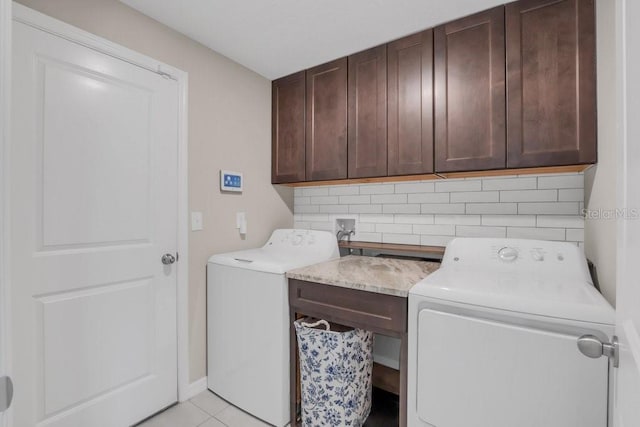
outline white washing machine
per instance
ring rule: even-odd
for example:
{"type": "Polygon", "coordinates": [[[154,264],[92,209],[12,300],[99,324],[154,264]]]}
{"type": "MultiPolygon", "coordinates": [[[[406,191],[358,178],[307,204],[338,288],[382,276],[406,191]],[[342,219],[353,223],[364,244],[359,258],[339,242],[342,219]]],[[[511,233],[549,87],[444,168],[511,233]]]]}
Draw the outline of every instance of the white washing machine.
{"type": "Polygon", "coordinates": [[[586,334],[593,335],[603,342],[608,342],[614,334],[614,310],[593,286],[582,249],[568,243],[530,240],[463,238],[453,240],[446,249],[441,268],[412,288],[409,295],[408,426],[414,427],[606,427],[608,423],[608,393],[610,361],[605,357],[594,359],[582,355],[577,346],[577,339],[586,334]]]}
{"type": "Polygon", "coordinates": [[[280,229],[274,231],[267,243],[261,248],[211,256],[208,262],[207,275],[207,302],[208,388],[237,407],[273,425],[280,427],[289,423],[289,333],[288,282],[284,275],[286,271],[339,257],[336,237],[330,232],[306,230],[280,229]]]}

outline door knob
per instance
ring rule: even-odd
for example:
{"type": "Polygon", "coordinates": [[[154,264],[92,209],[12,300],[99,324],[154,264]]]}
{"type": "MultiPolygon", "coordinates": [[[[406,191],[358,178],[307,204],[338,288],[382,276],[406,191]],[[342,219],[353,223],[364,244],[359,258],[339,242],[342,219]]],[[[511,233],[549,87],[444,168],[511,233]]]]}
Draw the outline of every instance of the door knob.
{"type": "Polygon", "coordinates": [[[176,258],[171,254],[166,254],[162,256],[161,260],[164,265],[170,265],[176,262],[176,258]]]}
{"type": "Polygon", "coordinates": [[[0,378],[0,414],[6,410],[10,407],[12,401],[13,395],[13,384],[10,377],[4,376],[0,378]]]}
{"type": "Polygon", "coordinates": [[[577,342],[578,348],[583,355],[592,358],[597,358],[605,356],[613,360],[613,366],[617,368],[619,365],[619,347],[618,340],[616,336],[613,337],[612,342],[608,343],[609,342],[604,343],[599,339],[593,335],[582,335],[577,342]]]}

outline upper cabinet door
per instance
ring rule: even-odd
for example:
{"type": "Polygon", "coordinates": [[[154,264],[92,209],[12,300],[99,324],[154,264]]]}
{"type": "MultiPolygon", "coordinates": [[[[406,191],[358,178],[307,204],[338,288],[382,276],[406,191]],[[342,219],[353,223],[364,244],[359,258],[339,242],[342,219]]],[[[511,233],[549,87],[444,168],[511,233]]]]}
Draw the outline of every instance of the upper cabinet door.
{"type": "Polygon", "coordinates": [[[306,136],[306,180],[327,180],[347,178],[347,69],[348,63],[347,58],[343,58],[309,69],[306,74],[307,95],[306,136]]]}
{"type": "Polygon", "coordinates": [[[274,81],[272,85],[272,183],[282,183],[299,182],[305,180],[305,93],[306,87],[305,70],[274,81]]]}
{"type": "Polygon", "coordinates": [[[348,63],[348,178],[356,178],[383,176],[387,175],[387,47],[384,45],[349,56],[348,63]]]}
{"type": "Polygon", "coordinates": [[[430,29],[407,37],[387,44],[388,65],[388,175],[404,175],[433,173],[433,31],[430,29]]]}
{"type": "Polygon", "coordinates": [[[435,28],[434,34],[435,90],[435,142],[436,172],[496,169],[505,167],[505,60],[504,37],[504,7],[500,6],[435,28]]]}
{"type": "Polygon", "coordinates": [[[506,5],[508,84],[508,167],[546,166],[591,163],[596,161],[596,97],[595,58],[595,16],[593,0],[525,0],[506,5]]]}

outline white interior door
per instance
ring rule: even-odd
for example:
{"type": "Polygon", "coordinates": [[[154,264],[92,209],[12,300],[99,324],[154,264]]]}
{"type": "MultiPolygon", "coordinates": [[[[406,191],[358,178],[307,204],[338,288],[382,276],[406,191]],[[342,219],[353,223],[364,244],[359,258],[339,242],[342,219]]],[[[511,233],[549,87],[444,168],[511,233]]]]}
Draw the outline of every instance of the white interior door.
{"type": "Polygon", "coordinates": [[[4,238],[7,228],[5,214],[7,182],[5,148],[9,138],[8,127],[9,109],[10,105],[9,98],[10,80],[9,82],[10,67],[11,5],[10,0],[0,0],[0,427],[6,427],[9,414],[10,395],[7,362],[8,357],[7,336],[7,322],[8,315],[5,308],[8,307],[6,290],[7,284],[6,266],[8,249],[4,238]]]}
{"type": "Polygon", "coordinates": [[[633,427],[640,426],[640,262],[640,199],[640,25],[640,3],[636,0],[618,0],[616,5],[620,7],[617,13],[620,78],[620,131],[619,206],[627,211],[622,211],[626,215],[618,220],[618,249],[617,297],[616,308],[617,312],[616,331],[620,341],[620,365],[616,372],[615,408],[614,413],[616,427],[633,427]]]}
{"type": "Polygon", "coordinates": [[[164,253],[177,253],[177,152],[178,88],[176,82],[139,67],[24,24],[13,21],[12,172],[11,213],[13,378],[15,383],[14,426],[121,427],[135,423],[177,400],[176,322],[176,267],[160,263],[164,253]]]}

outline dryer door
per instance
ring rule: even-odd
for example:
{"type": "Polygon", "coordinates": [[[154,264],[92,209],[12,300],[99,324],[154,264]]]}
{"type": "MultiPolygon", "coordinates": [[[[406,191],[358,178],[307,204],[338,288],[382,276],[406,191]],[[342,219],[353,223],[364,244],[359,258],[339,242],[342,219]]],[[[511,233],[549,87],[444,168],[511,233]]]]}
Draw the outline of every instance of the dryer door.
{"type": "Polygon", "coordinates": [[[577,335],[552,332],[427,309],[419,312],[418,347],[417,408],[420,419],[428,425],[439,427],[473,426],[478,427],[603,427],[607,425],[608,359],[588,359],[577,350],[577,335]]]}

